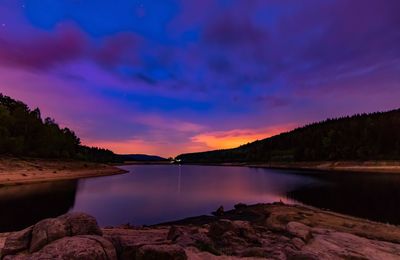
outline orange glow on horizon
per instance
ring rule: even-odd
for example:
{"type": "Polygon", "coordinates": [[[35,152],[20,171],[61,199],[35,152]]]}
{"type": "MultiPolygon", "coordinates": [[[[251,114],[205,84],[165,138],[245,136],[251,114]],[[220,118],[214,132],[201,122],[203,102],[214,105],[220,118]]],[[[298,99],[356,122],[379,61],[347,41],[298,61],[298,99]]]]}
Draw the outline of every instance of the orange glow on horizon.
{"type": "Polygon", "coordinates": [[[288,126],[280,126],[280,127],[261,129],[254,130],[250,129],[238,129],[226,131],[221,131],[204,133],[193,137],[191,141],[203,143],[211,149],[225,149],[234,148],[244,144],[258,140],[264,139],[281,133],[290,129],[288,126]]]}
{"type": "Polygon", "coordinates": [[[253,130],[251,129],[237,129],[225,131],[207,132],[196,135],[190,138],[188,142],[177,144],[162,142],[152,142],[138,139],[113,141],[103,140],[85,140],[85,145],[109,149],[118,154],[146,154],[157,155],[165,157],[172,157],[184,153],[198,152],[210,150],[234,148],[244,144],[258,140],[264,139],[291,129],[293,125],[275,126],[273,127],[253,130]]]}

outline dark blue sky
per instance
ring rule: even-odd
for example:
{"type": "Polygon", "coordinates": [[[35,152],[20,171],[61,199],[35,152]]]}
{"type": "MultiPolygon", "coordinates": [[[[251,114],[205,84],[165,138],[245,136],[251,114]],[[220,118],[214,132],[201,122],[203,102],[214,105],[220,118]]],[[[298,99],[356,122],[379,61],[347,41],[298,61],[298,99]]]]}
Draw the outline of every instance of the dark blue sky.
{"type": "Polygon", "coordinates": [[[55,117],[60,124],[72,127],[86,144],[108,147],[118,152],[140,152],[167,155],[233,146],[280,132],[309,122],[353,113],[385,110],[398,107],[400,98],[400,2],[396,0],[306,0],[302,1],[276,0],[202,0],[195,1],[153,0],[131,1],[39,0],[0,0],[0,92],[24,100],[32,107],[41,106],[44,115],[55,117]]]}

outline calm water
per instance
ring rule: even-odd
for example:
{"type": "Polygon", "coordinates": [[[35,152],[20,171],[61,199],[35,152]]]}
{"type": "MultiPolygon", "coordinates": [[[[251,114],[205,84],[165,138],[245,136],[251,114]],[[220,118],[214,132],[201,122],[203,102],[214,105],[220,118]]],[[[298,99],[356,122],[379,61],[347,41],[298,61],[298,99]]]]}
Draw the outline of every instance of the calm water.
{"type": "Polygon", "coordinates": [[[0,188],[0,231],[20,229],[47,217],[53,217],[71,211],[83,211],[95,216],[102,226],[128,223],[135,224],[153,224],[203,214],[208,214],[222,204],[226,210],[232,208],[234,204],[241,202],[248,203],[283,201],[287,203],[301,203],[380,221],[400,224],[400,175],[334,173],[273,170],[260,168],[177,165],[138,165],[121,167],[130,172],[123,175],[87,179],[76,181],[66,181],[51,183],[34,184],[0,188]]]}

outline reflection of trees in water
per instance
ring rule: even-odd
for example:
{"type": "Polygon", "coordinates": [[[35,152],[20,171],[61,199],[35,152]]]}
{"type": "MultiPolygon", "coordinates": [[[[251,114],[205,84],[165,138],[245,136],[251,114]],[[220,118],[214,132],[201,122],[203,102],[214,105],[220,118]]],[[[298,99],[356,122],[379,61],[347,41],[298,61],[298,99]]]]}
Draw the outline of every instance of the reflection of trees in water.
{"type": "Polygon", "coordinates": [[[78,182],[75,179],[70,181],[50,182],[45,183],[29,184],[14,186],[6,186],[0,188],[0,207],[1,211],[0,218],[0,232],[2,232],[18,230],[31,225],[42,219],[57,216],[66,213],[74,205],[78,182]]]}
{"type": "Polygon", "coordinates": [[[400,188],[400,176],[395,175],[375,174],[353,174],[337,175],[342,173],[335,173],[320,178],[327,182],[327,185],[307,186],[300,187],[292,191],[288,192],[287,196],[303,203],[317,207],[323,208],[342,213],[369,219],[386,223],[400,224],[400,188]]]}

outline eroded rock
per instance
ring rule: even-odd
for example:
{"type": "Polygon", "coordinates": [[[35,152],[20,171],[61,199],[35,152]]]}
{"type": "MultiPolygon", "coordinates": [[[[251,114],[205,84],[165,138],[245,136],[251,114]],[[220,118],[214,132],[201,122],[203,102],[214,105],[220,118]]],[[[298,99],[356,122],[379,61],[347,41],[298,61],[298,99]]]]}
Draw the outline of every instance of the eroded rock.
{"type": "Polygon", "coordinates": [[[76,236],[72,237],[65,237],[55,241],[47,245],[37,252],[30,255],[26,255],[8,256],[3,259],[6,260],[12,260],[45,259],[73,259],[90,260],[94,259],[105,260],[113,260],[117,259],[117,255],[115,249],[110,241],[99,236],[76,236]]]}
{"type": "Polygon", "coordinates": [[[58,239],[68,236],[85,235],[103,235],[99,227],[95,218],[87,214],[83,213],[68,213],[57,218],[44,219],[33,226],[32,237],[29,250],[32,253],[37,251],[47,244],[58,239]]]}
{"type": "Polygon", "coordinates": [[[32,232],[33,227],[29,227],[25,229],[20,231],[11,233],[7,238],[5,242],[4,247],[1,251],[0,257],[0,259],[3,254],[3,256],[17,253],[25,250],[29,248],[30,240],[31,240],[32,232]]]}
{"type": "Polygon", "coordinates": [[[95,218],[85,213],[74,212],[72,213],[68,213],[57,218],[60,219],[58,220],[64,221],[67,227],[69,236],[82,235],[97,235],[101,236],[102,232],[98,225],[98,224],[95,218]]]}
{"type": "Polygon", "coordinates": [[[175,245],[145,245],[140,248],[136,254],[136,259],[139,260],[157,260],[161,259],[166,260],[186,260],[187,256],[183,248],[179,246],[175,245]]]}
{"type": "Polygon", "coordinates": [[[33,228],[31,241],[29,251],[32,253],[37,251],[47,244],[51,242],[64,237],[68,235],[67,226],[66,228],[65,222],[58,219],[44,219],[36,224],[33,228]]]}
{"type": "Polygon", "coordinates": [[[18,232],[11,233],[7,238],[5,242],[5,245],[2,251],[2,256],[13,255],[27,251],[30,253],[35,253],[54,241],[58,241],[63,238],[72,236],[83,235],[97,235],[101,238],[102,232],[98,226],[95,218],[85,213],[69,213],[56,218],[44,219],[33,226],[18,232]]]}
{"type": "Polygon", "coordinates": [[[169,231],[167,237],[167,239],[174,241],[178,239],[180,237],[184,235],[184,233],[183,229],[175,226],[172,226],[169,231]]]}
{"type": "Polygon", "coordinates": [[[294,236],[301,238],[304,241],[308,241],[312,236],[312,235],[310,231],[310,227],[298,222],[289,222],[286,227],[286,230],[291,234],[294,236]]]}

